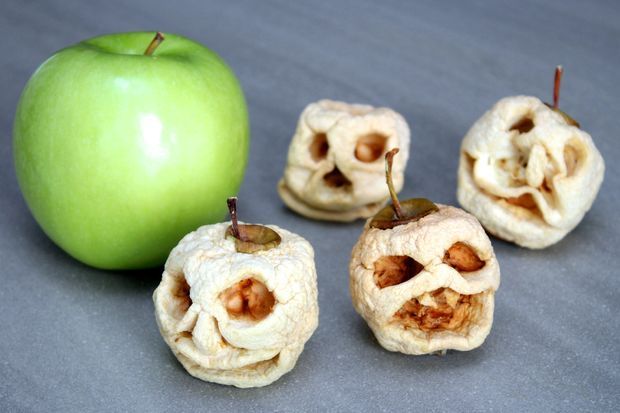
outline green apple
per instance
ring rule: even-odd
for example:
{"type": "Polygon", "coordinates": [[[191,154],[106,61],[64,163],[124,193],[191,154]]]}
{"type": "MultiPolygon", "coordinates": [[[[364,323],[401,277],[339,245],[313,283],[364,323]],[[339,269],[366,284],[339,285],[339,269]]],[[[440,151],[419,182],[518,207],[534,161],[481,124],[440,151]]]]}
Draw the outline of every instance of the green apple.
{"type": "Polygon", "coordinates": [[[203,224],[221,221],[226,213],[226,199],[237,192],[243,178],[249,146],[249,130],[247,110],[242,90],[232,71],[216,53],[193,41],[177,35],[165,34],[165,42],[153,37],[153,32],[104,35],[85,41],[59,51],[43,63],[32,76],[21,95],[14,123],[13,151],[17,178],[25,199],[37,222],[54,242],[76,259],[95,267],[107,269],[133,269],[157,266],[164,262],[171,248],[188,232],[203,224]]]}

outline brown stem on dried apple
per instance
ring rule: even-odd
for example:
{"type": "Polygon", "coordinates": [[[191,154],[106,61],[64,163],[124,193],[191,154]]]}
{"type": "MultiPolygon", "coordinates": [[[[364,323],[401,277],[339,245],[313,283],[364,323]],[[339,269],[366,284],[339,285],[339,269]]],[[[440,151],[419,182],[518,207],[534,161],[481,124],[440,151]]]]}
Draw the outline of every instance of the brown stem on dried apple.
{"type": "Polygon", "coordinates": [[[256,253],[262,251],[266,251],[276,247],[280,244],[282,240],[279,234],[274,230],[264,225],[252,224],[239,224],[237,218],[237,212],[236,197],[229,197],[227,200],[228,207],[231,218],[231,223],[225,231],[225,238],[233,237],[233,239],[236,251],[240,253],[256,253]]]}
{"type": "Polygon", "coordinates": [[[227,199],[227,203],[232,224],[231,229],[232,227],[232,234],[234,237],[242,240],[239,230],[238,226],[237,213],[237,207],[236,205],[237,197],[230,197],[227,199]]]}
{"type": "Polygon", "coordinates": [[[386,153],[385,157],[386,163],[385,165],[386,179],[390,195],[392,202],[392,207],[398,219],[401,220],[403,219],[403,215],[401,206],[396,193],[392,179],[392,169],[393,157],[399,152],[399,148],[395,148],[386,153]]]}
{"type": "Polygon", "coordinates": [[[562,65],[558,65],[555,70],[554,80],[553,99],[553,109],[558,109],[559,105],[559,97],[561,82],[563,71],[562,65]]]}
{"type": "Polygon", "coordinates": [[[148,56],[152,55],[152,54],[155,50],[165,39],[164,35],[160,32],[157,32],[152,40],[146,49],[144,53],[144,55],[148,56]]]}

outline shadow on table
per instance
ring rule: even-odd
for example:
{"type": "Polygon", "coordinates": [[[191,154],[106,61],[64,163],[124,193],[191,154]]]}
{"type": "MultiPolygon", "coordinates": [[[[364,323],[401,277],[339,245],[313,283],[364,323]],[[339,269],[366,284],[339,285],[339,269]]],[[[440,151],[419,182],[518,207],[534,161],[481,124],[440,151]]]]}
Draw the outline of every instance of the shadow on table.
{"type": "Polygon", "coordinates": [[[101,294],[129,294],[133,293],[140,294],[154,290],[161,279],[163,266],[141,270],[114,271],[97,269],[86,265],[73,258],[56,245],[48,238],[32,219],[22,225],[20,229],[20,240],[24,245],[21,253],[28,255],[21,260],[27,263],[27,269],[34,270],[38,276],[50,278],[52,283],[68,291],[76,291],[83,292],[87,290],[101,294]]]}

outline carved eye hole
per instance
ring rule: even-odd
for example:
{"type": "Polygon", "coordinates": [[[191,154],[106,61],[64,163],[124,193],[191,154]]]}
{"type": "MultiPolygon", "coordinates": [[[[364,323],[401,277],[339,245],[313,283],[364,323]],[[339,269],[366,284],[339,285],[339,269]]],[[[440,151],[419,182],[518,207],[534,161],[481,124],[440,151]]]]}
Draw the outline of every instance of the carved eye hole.
{"type": "Polygon", "coordinates": [[[532,116],[528,114],[528,115],[524,116],[519,120],[511,126],[509,130],[515,130],[522,134],[528,132],[533,129],[535,125],[533,121],[532,116]]]}
{"type": "Polygon", "coordinates": [[[461,242],[456,242],[444,254],[443,262],[451,266],[460,272],[468,272],[477,271],[485,265],[485,262],[480,259],[473,249],[466,244],[461,242]]]}
{"type": "MultiPolygon", "coordinates": [[[[192,306],[192,301],[190,297],[190,287],[182,273],[179,276],[175,277],[174,282],[170,291],[171,299],[169,303],[169,313],[178,321],[183,320],[188,310],[192,306]]],[[[193,324],[188,326],[186,331],[179,332],[175,340],[176,341],[184,339],[192,339],[193,324]]]]}
{"type": "Polygon", "coordinates": [[[177,299],[178,299],[180,303],[179,307],[180,307],[184,313],[188,310],[192,303],[189,293],[190,291],[190,287],[184,277],[179,284],[177,290],[174,294],[177,299]]]}
{"type": "Polygon", "coordinates": [[[566,145],[563,151],[564,161],[566,165],[567,176],[573,175],[578,165],[579,157],[578,152],[576,148],[570,145],[566,145]]]}
{"type": "Polygon", "coordinates": [[[368,163],[373,162],[382,157],[387,140],[386,136],[376,133],[372,133],[360,137],[357,142],[355,149],[355,157],[362,162],[368,163]]]}
{"type": "Polygon", "coordinates": [[[272,292],[261,282],[253,278],[248,278],[241,281],[222,292],[220,297],[227,311],[231,317],[239,319],[247,319],[257,321],[263,320],[271,313],[275,302],[275,298],[272,292]]]}
{"type": "Polygon", "coordinates": [[[187,312],[192,303],[190,296],[190,287],[183,275],[177,279],[176,284],[172,287],[171,293],[173,300],[175,304],[177,315],[179,319],[187,312]]]}
{"type": "Polygon", "coordinates": [[[316,163],[326,158],[329,147],[329,145],[327,141],[327,137],[325,133],[319,133],[314,136],[311,144],[309,149],[311,157],[316,163]]]}
{"type": "Polygon", "coordinates": [[[323,179],[325,183],[328,187],[335,188],[341,188],[346,190],[350,190],[352,186],[352,182],[339,170],[336,165],[331,171],[324,175],[323,179]]]}
{"type": "Polygon", "coordinates": [[[376,285],[381,289],[403,283],[414,277],[416,275],[423,270],[424,266],[409,256],[383,256],[374,263],[374,280],[376,285]]]}

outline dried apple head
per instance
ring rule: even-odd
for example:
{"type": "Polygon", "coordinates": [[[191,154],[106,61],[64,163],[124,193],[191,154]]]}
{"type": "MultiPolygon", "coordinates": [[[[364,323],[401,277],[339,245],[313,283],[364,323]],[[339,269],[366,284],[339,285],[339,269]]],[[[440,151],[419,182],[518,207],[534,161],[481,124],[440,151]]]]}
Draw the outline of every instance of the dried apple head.
{"type": "Polygon", "coordinates": [[[307,106],[300,117],[297,129],[291,143],[284,175],[278,186],[278,191],[285,204],[298,213],[311,218],[338,221],[350,221],[371,216],[383,206],[389,197],[383,182],[383,157],[390,148],[397,147],[403,148],[402,156],[394,166],[395,189],[399,190],[403,187],[405,165],[408,157],[409,129],[403,117],[392,110],[364,105],[352,105],[341,102],[323,100],[307,106]]]}
{"type": "MultiPolygon", "coordinates": [[[[481,345],[491,329],[493,316],[494,294],[499,284],[499,267],[489,239],[476,219],[462,210],[424,200],[414,212],[403,212],[402,204],[399,216],[397,199],[390,207],[394,211],[369,220],[353,250],[350,265],[350,290],[354,306],[367,322],[381,345],[389,350],[412,354],[426,354],[450,349],[469,350],[481,345]]],[[[389,182],[389,165],[386,173],[389,182]]]]}
{"type": "Polygon", "coordinates": [[[318,323],[318,308],[314,254],[311,245],[300,236],[274,226],[240,224],[236,216],[236,199],[229,199],[232,222],[204,226],[186,236],[172,251],[167,261],[161,282],[154,294],[156,320],[163,338],[189,373],[203,380],[240,387],[254,387],[267,385],[291,370],[318,323]]]}
{"type": "Polygon", "coordinates": [[[558,109],[560,69],[556,73],[553,105],[545,104],[535,97],[519,96],[502,99],[474,124],[463,140],[458,175],[457,197],[462,206],[475,215],[489,232],[499,237],[529,248],[543,248],[560,240],[578,224],[596,197],[604,175],[604,161],[589,135],[581,129],[576,121],[558,109]]]}

